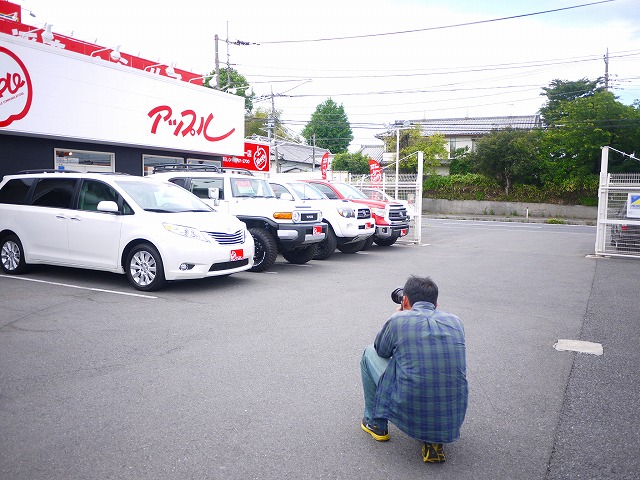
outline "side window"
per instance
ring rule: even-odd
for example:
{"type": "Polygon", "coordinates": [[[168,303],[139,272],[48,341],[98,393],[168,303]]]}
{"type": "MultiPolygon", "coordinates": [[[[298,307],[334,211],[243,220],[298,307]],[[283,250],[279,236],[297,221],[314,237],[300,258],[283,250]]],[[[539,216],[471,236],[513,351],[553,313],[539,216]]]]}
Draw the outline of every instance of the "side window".
{"type": "Polygon", "coordinates": [[[224,178],[191,178],[191,192],[200,198],[205,199],[209,199],[208,192],[208,188],[219,188],[219,199],[222,200],[224,199],[224,194],[223,190],[224,178]]]}
{"type": "Polygon", "coordinates": [[[71,204],[77,180],[72,178],[43,178],[38,181],[33,194],[32,205],[67,209],[71,208],[71,204]]]}
{"type": "Polygon", "coordinates": [[[323,184],[321,184],[311,183],[316,187],[329,198],[332,199],[337,199],[339,198],[337,194],[329,187],[323,184]]]}
{"type": "Polygon", "coordinates": [[[7,182],[0,191],[0,203],[13,204],[21,205],[25,204],[28,192],[35,179],[33,178],[21,178],[19,179],[13,179],[7,182]]]}
{"type": "Polygon", "coordinates": [[[78,206],[79,210],[96,211],[98,204],[102,201],[113,201],[118,202],[118,195],[113,188],[108,185],[98,181],[92,180],[85,180],[82,184],[80,191],[78,206]]]}
{"type": "Polygon", "coordinates": [[[283,193],[290,193],[285,187],[279,184],[272,183],[270,184],[276,196],[276,198],[280,198],[283,193]]]}
{"type": "Polygon", "coordinates": [[[174,178],[169,181],[183,188],[187,189],[188,178],[174,178]]]}

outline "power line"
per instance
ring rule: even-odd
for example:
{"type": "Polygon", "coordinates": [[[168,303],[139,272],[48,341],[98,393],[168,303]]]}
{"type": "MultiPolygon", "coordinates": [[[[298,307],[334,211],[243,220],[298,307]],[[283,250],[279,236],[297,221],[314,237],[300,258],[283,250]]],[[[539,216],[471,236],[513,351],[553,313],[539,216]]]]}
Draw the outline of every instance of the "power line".
{"type": "Polygon", "coordinates": [[[446,29],[482,24],[533,16],[579,8],[600,4],[613,2],[617,0],[602,0],[600,1],[560,8],[517,15],[492,19],[442,26],[393,32],[337,37],[314,39],[290,40],[268,41],[253,43],[262,45],[269,44],[302,43],[357,39],[414,33],[446,29]]]}

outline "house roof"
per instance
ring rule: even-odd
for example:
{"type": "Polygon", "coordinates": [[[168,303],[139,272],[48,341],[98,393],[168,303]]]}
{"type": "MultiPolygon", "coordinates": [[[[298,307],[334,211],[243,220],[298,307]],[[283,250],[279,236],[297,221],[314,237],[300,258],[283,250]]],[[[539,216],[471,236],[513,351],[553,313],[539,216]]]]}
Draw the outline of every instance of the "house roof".
{"type": "MultiPolygon", "coordinates": [[[[423,136],[430,136],[438,133],[442,134],[446,137],[461,136],[471,136],[476,137],[491,133],[492,130],[499,130],[509,128],[527,130],[531,130],[542,126],[542,121],[540,115],[527,115],[525,116],[506,116],[462,118],[430,119],[413,120],[406,123],[413,125],[421,125],[423,136]]],[[[397,133],[392,124],[387,132],[380,134],[376,134],[376,138],[383,139],[397,133]]]]}
{"type": "Polygon", "coordinates": [[[319,165],[322,159],[322,157],[328,150],[322,148],[305,145],[297,144],[289,142],[278,142],[277,146],[278,152],[278,156],[281,160],[300,163],[312,164],[315,157],[315,164],[319,165]]]}
{"type": "MultiPolygon", "coordinates": [[[[320,165],[323,156],[327,151],[331,156],[331,154],[327,149],[301,144],[285,141],[277,140],[277,151],[279,161],[302,163],[312,165],[315,157],[315,165],[320,165]]],[[[254,139],[269,142],[268,138],[254,135],[250,138],[254,139]]],[[[272,156],[275,156],[275,148],[272,146],[270,150],[272,156]]]]}
{"type": "Polygon", "coordinates": [[[361,145],[359,152],[364,156],[372,159],[377,161],[377,162],[381,163],[383,159],[383,154],[385,151],[385,146],[382,144],[376,144],[374,145],[361,145]]]}
{"type": "Polygon", "coordinates": [[[412,122],[412,124],[421,125],[424,136],[429,136],[438,133],[448,136],[461,135],[482,135],[490,133],[493,130],[498,130],[508,128],[530,130],[542,126],[540,115],[529,115],[525,116],[478,117],[470,118],[428,119],[412,122]]]}

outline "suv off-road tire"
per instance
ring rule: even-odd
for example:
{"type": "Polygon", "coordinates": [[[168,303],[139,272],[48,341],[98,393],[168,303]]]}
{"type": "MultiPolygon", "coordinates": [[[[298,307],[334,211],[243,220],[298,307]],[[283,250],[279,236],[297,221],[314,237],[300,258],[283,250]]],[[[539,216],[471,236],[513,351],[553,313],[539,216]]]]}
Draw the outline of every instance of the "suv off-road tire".
{"type": "Polygon", "coordinates": [[[257,272],[262,272],[271,268],[276,261],[278,252],[278,247],[276,241],[271,234],[264,230],[259,228],[250,228],[249,231],[253,238],[255,243],[254,266],[248,271],[257,272]]]}
{"type": "Polygon", "coordinates": [[[18,237],[14,234],[10,234],[3,238],[0,248],[0,266],[3,272],[10,274],[20,274],[24,272],[27,266],[25,262],[24,251],[23,247],[18,237]]]}
{"type": "Polygon", "coordinates": [[[304,264],[308,262],[314,258],[317,252],[318,243],[288,251],[282,253],[283,257],[290,263],[295,264],[304,264]]]}
{"type": "Polygon", "coordinates": [[[318,244],[317,254],[312,259],[319,260],[323,260],[327,259],[332,256],[337,246],[337,238],[334,231],[329,224],[327,227],[326,237],[323,241],[318,244]]]}
{"type": "Polygon", "coordinates": [[[342,253],[349,254],[353,254],[361,250],[365,244],[366,240],[360,240],[362,241],[353,242],[346,244],[340,245],[337,247],[342,253]]]}
{"type": "Polygon", "coordinates": [[[379,238],[375,238],[374,241],[378,246],[381,246],[386,247],[391,246],[397,242],[398,237],[395,236],[383,239],[379,238]]]}
{"type": "Polygon", "coordinates": [[[133,287],[142,291],[153,291],[159,289],[166,283],[163,263],[160,255],[157,249],[152,245],[148,243],[143,243],[134,247],[128,254],[126,258],[125,268],[126,276],[133,287]]]}

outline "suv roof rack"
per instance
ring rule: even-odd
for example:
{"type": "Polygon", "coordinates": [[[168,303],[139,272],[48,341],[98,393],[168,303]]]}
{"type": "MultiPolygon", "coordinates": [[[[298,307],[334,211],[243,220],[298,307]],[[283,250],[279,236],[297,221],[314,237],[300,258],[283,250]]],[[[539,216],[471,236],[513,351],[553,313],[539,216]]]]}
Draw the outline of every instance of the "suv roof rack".
{"type": "Polygon", "coordinates": [[[83,173],[75,170],[69,170],[63,169],[65,170],[53,169],[29,169],[27,170],[22,170],[17,172],[17,174],[27,174],[50,173],[83,173]]]}
{"type": "Polygon", "coordinates": [[[242,168],[226,168],[222,169],[222,172],[227,173],[241,174],[243,175],[254,176],[253,172],[250,170],[242,168]]]}
{"type": "Polygon", "coordinates": [[[203,164],[191,164],[176,163],[172,164],[158,164],[153,167],[153,173],[171,171],[205,171],[220,173],[223,171],[221,168],[216,165],[210,164],[207,165],[203,164]]]}

